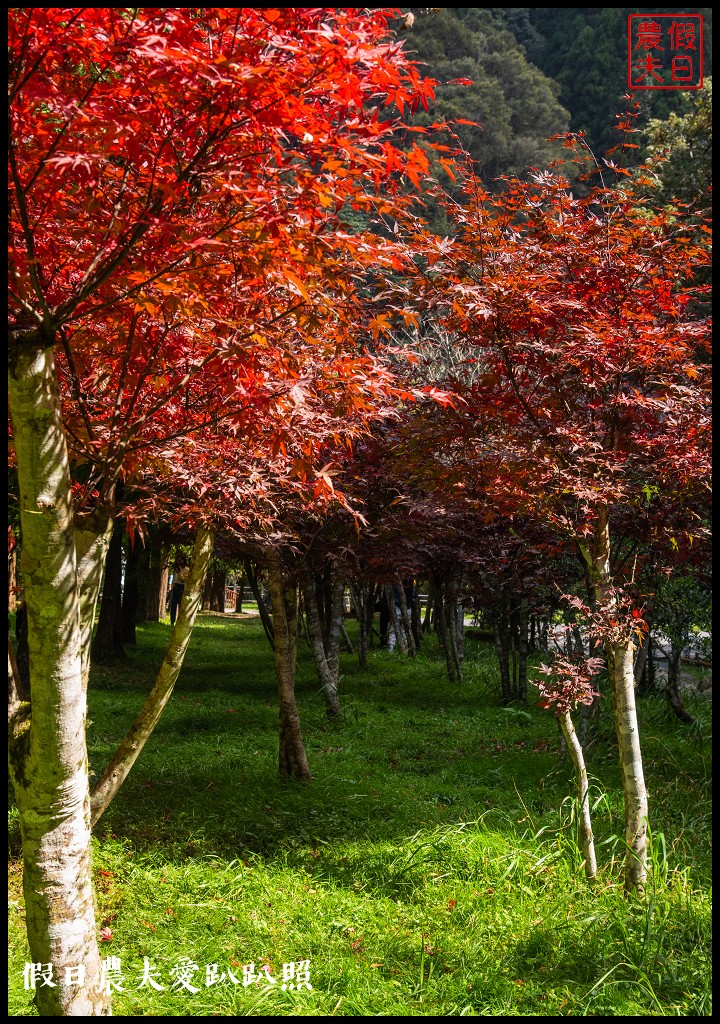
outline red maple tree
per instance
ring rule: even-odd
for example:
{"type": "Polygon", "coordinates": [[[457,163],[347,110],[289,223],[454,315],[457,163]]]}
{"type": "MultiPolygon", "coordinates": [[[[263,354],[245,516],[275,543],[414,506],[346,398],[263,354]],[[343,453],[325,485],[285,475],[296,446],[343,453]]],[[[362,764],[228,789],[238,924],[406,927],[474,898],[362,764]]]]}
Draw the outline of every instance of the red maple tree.
{"type": "Polygon", "coordinates": [[[355,275],[368,265],[398,265],[390,244],[371,234],[356,238],[342,219],[346,209],[389,209],[403,173],[416,182],[428,164],[419,148],[396,148],[397,111],[426,101],[432,90],[387,30],[393,11],[358,9],[193,9],[25,8],[11,10],[9,23],[10,407],[20,491],[23,562],[31,665],[32,705],[13,693],[13,775],[25,839],[24,870],[29,942],[33,961],[52,964],[61,979],[68,964],[85,968],[84,986],[43,986],[36,994],[41,1014],[104,1014],[108,1006],[94,934],[84,738],[86,656],[113,511],[114,485],[120,474],[168,466],[182,435],[214,429],[222,416],[242,431],[253,413],[275,404],[297,343],[312,348],[321,319],[331,325],[321,344],[343,350],[350,344],[347,328],[353,322],[355,275]],[[70,471],[83,461],[80,493],[86,506],[75,508],[70,471]],[[55,808],[76,794],[58,822],[55,808]]]}
{"type": "MultiPolygon", "coordinates": [[[[490,478],[486,490],[503,509],[551,525],[576,541],[591,574],[597,605],[607,613],[606,649],[613,689],[627,810],[626,885],[642,888],[646,872],[647,806],[634,706],[632,617],[623,629],[622,577],[615,574],[611,558],[611,524],[621,511],[641,507],[648,486],[679,494],[708,483],[710,420],[710,325],[705,304],[704,269],[709,263],[709,226],[702,215],[653,207],[650,178],[621,178],[619,184],[592,188],[577,196],[566,178],[550,172],[535,174],[530,182],[506,181],[501,194],[490,197],[470,174],[465,186],[466,206],[449,206],[458,232],[455,241],[430,242],[423,283],[429,303],[440,307],[442,326],[474,351],[476,379],[460,390],[476,428],[466,443],[490,478]]],[[[689,514],[685,526],[691,534],[696,522],[689,514]]]]}

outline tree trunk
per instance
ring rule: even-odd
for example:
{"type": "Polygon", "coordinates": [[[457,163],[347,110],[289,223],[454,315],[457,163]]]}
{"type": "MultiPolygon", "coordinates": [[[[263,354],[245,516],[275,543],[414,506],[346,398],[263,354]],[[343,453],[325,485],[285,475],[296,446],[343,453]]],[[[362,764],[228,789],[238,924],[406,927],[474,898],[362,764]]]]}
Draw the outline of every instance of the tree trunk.
{"type": "Polygon", "coordinates": [[[680,664],[682,652],[682,644],[672,640],[668,659],[667,682],[667,695],[670,706],[675,714],[683,723],[691,725],[695,723],[694,717],[685,709],[679,687],[680,664]]]}
{"type": "Polygon", "coordinates": [[[301,579],[302,591],[304,600],[308,637],[312,652],[319,683],[322,689],[328,717],[332,719],[337,718],[340,713],[340,707],[338,693],[338,681],[328,661],[323,644],[319,615],[317,604],[315,584],[312,573],[307,569],[301,579]]]}
{"type": "Polygon", "coordinates": [[[443,604],[445,625],[445,637],[446,655],[450,680],[461,682],[463,678],[457,643],[457,605],[452,590],[449,594],[446,592],[443,604]]]}
{"type": "Polygon", "coordinates": [[[590,813],[587,772],[584,760],[582,748],[574,729],[570,713],[566,712],[559,717],[561,727],[574,768],[577,788],[578,834],[579,843],[584,859],[585,874],[589,882],[593,882],[597,874],[597,867],[590,813]]]}
{"type": "Polygon", "coordinates": [[[354,654],[354,646],[348,634],[343,620],[341,618],[340,625],[340,635],[346,651],[349,654],[354,654]]]}
{"type": "Polygon", "coordinates": [[[96,612],[106,565],[110,542],[113,532],[113,518],[108,508],[99,508],[86,517],[75,516],[74,537],[75,543],[79,590],[83,674],[84,684],[87,689],[91,661],[92,643],[96,612]]]}
{"type": "Polygon", "coordinates": [[[279,555],[272,550],[268,556],[268,583],[272,605],[275,636],[275,664],[280,710],[279,735],[279,770],[281,778],[312,779],[304,747],[295,697],[295,678],[297,647],[297,589],[295,584],[287,583],[279,555]]]}
{"type": "Polygon", "coordinates": [[[336,568],[333,574],[330,586],[330,612],[326,651],[328,665],[337,687],[339,683],[339,652],[343,621],[343,610],[345,585],[336,568]]]}
{"type": "Polygon", "coordinates": [[[203,591],[201,601],[201,611],[205,612],[211,610],[212,594],[212,573],[214,570],[209,570],[204,583],[203,591]]]}
{"type": "Polygon", "coordinates": [[[363,582],[355,586],[351,586],[351,595],[355,604],[359,627],[358,646],[358,660],[360,668],[365,668],[367,664],[367,652],[373,626],[375,597],[375,584],[363,582]]]}
{"type": "Polygon", "coordinates": [[[16,705],[10,724],[10,769],[20,816],[23,856],[23,882],[30,961],[52,965],[55,986],[39,986],[34,997],[40,1016],[89,1016],[110,1014],[110,1000],[103,981],[96,932],[91,866],[88,766],[85,736],[86,702],[81,651],[80,603],[69,466],[52,346],[37,334],[14,342],[10,354],[9,395],[18,471],[22,541],[21,570],[25,586],[32,703],[16,705]],[[69,967],[84,974],[83,985],[65,983],[69,967]]]}
{"type": "Polygon", "coordinates": [[[150,534],[148,540],[148,555],[149,559],[148,574],[146,620],[152,622],[157,622],[164,618],[166,611],[166,599],[167,593],[169,545],[162,541],[154,529],[150,534]]]}
{"type": "Polygon", "coordinates": [[[148,695],[140,712],[93,790],[91,802],[93,825],[98,821],[120,788],[155,727],[170,696],[182,666],[200,604],[206,576],[213,548],[214,536],[212,532],[200,526],[196,534],[189,572],[178,614],[163,661],[152,689],[148,695]]]}
{"type": "Polygon", "coordinates": [[[648,628],[648,632],[644,634],[643,641],[636,654],[634,660],[634,674],[636,686],[640,688],[641,681],[645,674],[645,669],[647,662],[648,655],[651,645],[650,640],[654,617],[654,597],[650,597],[647,602],[644,617],[645,622],[648,628]]]}
{"type": "Polygon", "coordinates": [[[421,646],[423,630],[423,625],[421,615],[419,593],[419,584],[414,591],[414,598],[411,609],[411,629],[414,640],[416,652],[420,650],[421,646]]]}
{"type": "Polygon", "coordinates": [[[507,603],[504,598],[501,602],[497,602],[493,607],[493,617],[494,637],[496,653],[498,658],[500,674],[502,703],[507,706],[512,700],[509,657],[507,610],[507,603]]]}
{"type": "Polygon", "coordinates": [[[227,570],[223,567],[216,565],[212,573],[211,590],[210,610],[221,613],[225,612],[225,588],[227,576],[227,570]]]}
{"type": "Polygon", "coordinates": [[[124,659],[125,655],[122,639],[122,544],[125,527],[123,519],[117,519],[114,524],[107,551],[100,609],[95,637],[91,647],[93,663],[113,666],[117,660],[124,659]]]}
{"type": "Polygon", "coordinates": [[[616,730],[621,761],[625,807],[627,852],[626,857],[625,886],[627,891],[643,892],[647,874],[647,850],[648,800],[645,786],[635,699],[633,663],[634,648],[631,640],[613,645],[612,672],[616,730]]]}
{"type": "Polygon", "coordinates": [[[422,632],[427,633],[431,631],[432,625],[433,606],[435,599],[435,589],[433,577],[431,576],[428,583],[428,591],[427,602],[425,611],[425,615],[422,626],[422,632]]]}
{"type": "Polygon", "coordinates": [[[358,662],[361,669],[366,667],[367,661],[367,642],[368,636],[365,604],[367,584],[363,583],[357,585],[351,584],[350,590],[358,621],[358,662]]]}
{"type": "Polygon", "coordinates": [[[529,601],[527,595],[523,594],[520,598],[519,617],[518,625],[519,629],[519,661],[518,684],[518,698],[523,704],[527,704],[527,668],[528,646],[529,601]]]}
{"type": "Polygon", "coordinates": [[[255,569],[250,561],[246,560],[244,564],[245,574],[256,602],[263,627],[267,638],[272,649],[275,650],[274,624],[272,619],[268,613],[259,585],[255,569]]]}
{"type": "MultiPolygon", "coordinates": [[[[582,704],[580,711],[580,718],[577,732],[579,741],[581,745],[585,744],[588,733],[598,729],[600,720],[600,693],[598,692],[592,699],[592,704],[582,704]]],[[[597,605],[593,580],[587,562],[583,561],[583,565],[585,572],[585,581],[588,604],[593,611],[597,611],[597,605]]],[[[603,642],[588,631],[588,658],[603,658],[605,651],[603,642]]],[[[584,652],[581,643],[580,658],[584,658],[584,652]]],[[[599,691],[599,681],[596,687],[599,691]]]]}
{"type": "Polygon", "coordinates": [[[407,645],[407,649],[412,658],[415,658],[417,653],[411,618],[407,603],[404,587],[402,582],[399,587],[400,603],[400,614],[401,624],[406,636],[407,645]]]}
{"type": "MultiPolygon", "coordinates": [[[[630,637],[622,641],[606,641],[606,653],[613,694],[615,725],[624,791],[626,852],[625,867],[625,890],[641,893],[644,889],[647,873],[648,800],[645,785],[636,708],[633,664],[634,646],[630,637]]],[[[607,508],[600,504],[593,534],[592,551],[581,541],[581,548],[591,574],[598,607],[612,607],[616,602],[612,596],[610,572],[610,541],[607,508]]]]}
{"type": "Polygon", "coordinates": [[[135,647],[136,643],[136,625],[140,594],[140,582],[142,546],[139,539],[136,535],[128,548],[125,567],[125,579],[122,600],[122,610],[121,617],[123,642],[135,647]]]}
{"type": "Polygon", "coordinates": [[[462,571],[453,570],[447,574],[444,581],[440,586],[436,586],[436,595],[442,599],[442,612],[438,609],[437,623],[443,622],[443,638],[449,678],[461,682],[463,678],[462,669],[462,662],[464,658],[464,610],[460,598],[462,571]]]}
{"type": "Polygon", "coordinates": [[[447,634],[445,607],[444,598],[440,586],[438,586],[435,591],[432,614],[440,651],[445,659],[449,682],[455,682],[455,670],[451,652],[449,649],[449,642],[447,634]]]}
{"type": "MultiPolygon", "coordinates": [[[[390,628],[394,633],[396,643],[402,653],[408,654],[408,644],[401,618],[401,614],[398,610],[395,600],[394,588],[392,584],[385,584],[385,596],[390,618],[390,628]]],[[[389,633],[388,635],[388,644],[389,642],[389,633]]]]}
{"type": "Polygon", "coordinates": [[[374,628],[376,604],[381,597],[383,588],[381,584],[369,583],[366,594],[366,615],[367,637],[368,647],[374,650],[377,633],[374,628]]]}
{"type": "Polygon", "coordinates": [[[508,639],[510,670],[510,688],[513,701],[517,700],[519,692],[518,681],[519,627],[519,604],[515,595],[511,595],[509,603],[508,616],[508,639]]]}
{"type": "Polygon", "coordinates": [[[456,651],[461,674],[462,674],[462,667],[464,660],[464,654],[465,626],[464,622],[465,614],[464,601],[461,597],[457,597],[454,603],[455,615],[455,633],[456,651]]]}

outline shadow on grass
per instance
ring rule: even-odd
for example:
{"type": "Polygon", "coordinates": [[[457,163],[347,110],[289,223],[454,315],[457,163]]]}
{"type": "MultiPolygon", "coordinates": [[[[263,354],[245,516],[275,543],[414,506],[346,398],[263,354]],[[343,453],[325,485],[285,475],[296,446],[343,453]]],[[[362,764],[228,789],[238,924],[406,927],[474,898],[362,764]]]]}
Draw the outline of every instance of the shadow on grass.
{"type": "MultiPolygon", "coordinates": [[[[342,654],[343,721],[329,725],[308,653],[301,644],[297,692],[308,758],[315,777],[310,785],[279,781],[277,773],[278,715],[272,657],[259,621],[200,616],[174,694],[155,731],[116,799],[96,827],[96,836],[121,836],[144,854],[162,847],[166,859],[204,856],[281,856],[300,848],[321,850],[334,842],[380,840],[402,843],[418,830],[474,821],[490,812],[494,827],[510,836],[544,827],[559,828],[561,806],[573,789],[570,765],[558,765],[556,727],[550,715],[531,704],[527,709],[501,708],[495,696],[487,645],[468,641],[467,682],[449,685],[431,637],[417,661],[381,651],[370,652],[368,668],[361,672],[353,655],[342,654]]],[[[171,628],[164,622],[138,627],[138,647],[129,651],[128,665],[92,671],[88,739],[91,770],[99,776],[136,714],[160,664],[171,628]]],[[[622,830],[617,760],[611,745],[599,751],[590,771],[600,776],[595,785],[616,795],[603,806],[605,832],[622,830]]],[[[652,763],[658,782],[677,785],[676,756],[668,750],[665,736],[652,763]]],[[[335,865],[333,878],[356,877],[362,865],[335,865]]],[[[692,773],[687,773],[687,814],[697,798],[692,773]]],[[[397,884],[405,888],[412,871],[397,884]]],[[[318,853],[318,863],[331,867],[318,853]]]]}

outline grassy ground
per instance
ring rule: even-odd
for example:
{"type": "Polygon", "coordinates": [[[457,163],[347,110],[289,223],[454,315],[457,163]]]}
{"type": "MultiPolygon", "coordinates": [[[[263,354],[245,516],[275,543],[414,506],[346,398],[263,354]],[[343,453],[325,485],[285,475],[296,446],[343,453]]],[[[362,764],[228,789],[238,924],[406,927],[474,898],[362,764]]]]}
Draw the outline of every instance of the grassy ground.
{"type": "MultiPolygon", "coordinates": [[[[709,701],[688,698],[700,725],[690,730],[675,720],[658,697],[640,702],[641,725],[653,831],[653,870],[645,899],[626,899],[621,889],[622,805],[609,706],[602,709],[601,738],[589,752],[601,884],[591,893],[585,884],[574,836],[571,768],[559,762],[556,722],[531,699],[528,708],[500,708],[494,658],[486,644],[469,642],[464,684],[448,685],[432,639],[416,662],[375,650],[364,673],[351,655],[343,655],[343,722],[329,727],[306,649],[298,669],[299,706],[314,782],[282,785],[277,778],[277,706],[270,653],[258,621],[205,616],[198,623],[178,685],[159,726],[117,798],[96,829],[95,867],[99,924],[112,934],[102,953],[120,960],[124,990],[114,994],[114,1015],[413,1016],[710,1015],[710,798],[709,701]],[[311,988],[293,989],[287,965],[304,961],[311,988]],[[146,963],[165,990],[140,985],[146,963]],[[180,984],[183,957],[198,967],[186,973],[195,992],[180,984]],[[243,965],[260,977],[243,985],[243,965]]],[[[91,685],[89,739],[91,769],[100,772],[142,701],[163,655],[169,624],[142,626],[126,668],[94,671],[91,685]]],[[[17,820],[11,809],[10,1013],[34,1015],[22,973],[28,954],[24,936],[17,820]]]]}

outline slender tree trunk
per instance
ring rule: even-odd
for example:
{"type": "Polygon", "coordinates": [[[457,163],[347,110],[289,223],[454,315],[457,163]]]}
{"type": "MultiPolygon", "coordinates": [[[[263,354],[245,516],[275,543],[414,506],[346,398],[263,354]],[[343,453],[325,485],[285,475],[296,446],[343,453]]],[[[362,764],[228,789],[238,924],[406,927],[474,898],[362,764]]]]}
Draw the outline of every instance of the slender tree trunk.
{"type": "Polygon", "coordinates": [[[348,654],[354,654],[354,646],[350,638],[344,623],[341,618],[340,625],[340,633],[342,641],[348,654]]]}
{"type": "Polygon", "coordinates": [[[507,706],[512,700],[509,659],[507,611],[507,601],[503,599],[493,606],[493,617],[494,637],[496,653],[498,658],[500,674],[502,703],[507,706]]]}
{"type": "Polygon", "coordinates": [[[549,617],[544,617],[541,621],[539,627],[539,648],[543,651],[548,651],[549,647],[549,617]]]}
{"type": "Polygon", "coordinates": [[[648,800],[645,786],[635,699],[633,663],[634,648],[631,640],[613,645],[612,666],[613,690],[615,705],[616,730],[621,761],[625,807],[627,852],[626,857],[625,886],[627,891],[643,891],[647,875],[647,850],[648,800]]]}
{"type": "Polygon", "coordinates": [[[414,598],[411,610],[411,629],[414,640],[416,651],[420,650],[422,641],[423,627],[420,610],[419,587],[414,588],[414,598]]]}
{"type": "Polygon", "coordinates": [[[273,620],[268,613],[260,588],[255,570],[251,562],[247,559],[244,564],[245,574],[256,602],[263,627],[270,646],[274,650],[275,639],[274,634],[274,625],[273,620]]]}
{"type": "Polygon", "coordinates": [[[210,609],[215,612],[224,613],[225,609],[225,590],[227,575],[227,570],[223,567],[216,565],[212,573],[211,590],[210,609]]]}
{"type": "Polygon", "coordinates": [[[155,530],[151,530],[148,540],[148,574],[146,620],[152,622],[160,621],[165,615],[165,607],[168,575],[167,562],[169,551],[168,545],[164,544],[155,530]]]}
{"type": "Polygon", "coordinates": [[[464,662],[464,644],[465,636],[464,619],[465,615],[464,602],[461,597],[454,602],[455,616],[455,636],[456,650],[461,676],[462,674],[462,666],[464,662]]]}
{"type": "Polygon", "coordinates": [[[137,535],[128,548],[125,567],[125,579],[122,598],[122,610],[121,617],[123,642],[135,647],[136,643],[136,626],[138,609],[140,598],[140,580],[142,545],[137,535]]]}
{"type": "Polygon", "coordinates": [[[135,615],[135,624],[137,625],[148,621],[148,597],[150,569],[150,553],[147,547],[141,541],[135,540],[138,545],[138,558],[136,576],[138,594],[137,605],[135,615]]]}
{"type": "Polygon", "coordinates": [[[20,816],[23,856],[23,882],[30,961],[52,965],[55,986],[39,986],[34,997],[40,1016],[83,1016],[110,1015],[110,1000],[103,981],[96,933],[91,864],[88,764],[85,738],[86,696],[83,677],[80,602],[69,466],[52,346],[37,334],[10,343],[9,399],[18,469],[22,539],[21,571],[23,575],[27,611],[32,704],[14,704],[10,727],[10,769],[20,816]],[[67,983],[70,967],[84,974],[83,985],[67,983]]]}
{"type": "Polygon", "coordinates": [[[359,627],[358,650],[358,660],[360,669],[367,666],[367,650],[372,638],[372,632],[374,615],[375,593],[375,585],[364,581],[351,587],[351,595],[355,604],[359,627]]]}
{"type": "Polygon", "coordinates": [[[423,621],[422,630],[423,633],[429,633],[432,628],[432,623],[433,607],[435,599],[435,589],[433,577],[431,576],[428,582],[428,593],[424,619],[423,621]]]}
{"type": "Polygon", "coordinates": [[[369,649],[374,649],[376,633],[374,629],[375,613],[375,607],[382,593],[382,584],[369,583],[366,594],[366,613],[365,617],[367,632],[367,640],[369,649]]]}
{"type": "Polygon", "coordinates": [[[574,768],[577,789],[578,825],[578,837],[584,860],[585,873],[588,881],[593,882],[597,874],[597,865],[595,853],[590,813],[587,772],[584,760],[582,748],[574,729],[570,713],[566,712],[559,717],[561,727],[574,768]]]}
{"type": "Polygon", "coordinates": [[[529,601],[527,595],[523,594],[520,598],[519,617],[519,667],[518,690],[518,698],[523,704],[527,704],[527,668],[528,644],[529,601]]]}
{"type": "Polygon", "coordinates": [[[307,569],[301,579],[302,592],[304,600],[308,637],[312,652],[318,678],[323,693],[328,717],[334,719],[340,715],[340,706],[338,694],[338,680],[331,668],[324,649],[316,598],[315,583],[311,572],[307,569]]]}
{"type": "Polygon", "coordinates": [[[402,653],[408,654],[408,643],[402,623],[401,618],[395,603],[393,584],[386,584],[385,589],[385,598],[387,602],[390,618],[391,627],[395,634],[396,643],[402,653]]]}
{"type": "Polygon", "coordinates": [[[517,700],[519,695],[518,678],[519,630],[518,618],[519,606],[515,598],[515,595],[511,595],[509,604],[508,623],[508,637],[510,669],[510,676],[512,700],[517,700]]]}
{"type": "Polygon", "coordinates": [[[74,538],[75,542],[80,601],[82,657],[84,684],[87,688],[91,660],[92,642],[95,618],[110,542],[113,532],[113,520],[108,508],[99,508],[88,517],[75,517],[74,538]]]}
{"type": "Polygon", "coordinates": [[[330,632],[332,628],[333,618],[333,584],[330,572],[327,568],[324,576],[320,579],[319,583],[321,594],[320,614],[323,631],[323,637],[326,649],[329,650],[330,636],[330,632]]]}
{"type": "MultiPolygon", "coordinates": [[[[648,798],[645,786],[635,699],[635,689],[633,663],[634,647],[630,637],[621,641],[606,641],[607,662],[613,691],[615,725],[623,783],[625,811],[625,837],[626,841],[625,884],[626,891],[643,892],[647,875],[648,798]]],[[[595,524],[592,551],[582,542],[581,547],[592,577],[598,607],[612,606],[610,567],[610,541],[607,508],[601,504],[597,509],[598,517],[595,524]]]]}
{"type": "Polygon", "coordinates": [[[696,719],[685,709],[679,687],[680,664],[682,652],[682,644],[672,640],[668,661],[667,680],[667,695],[670,706],[677,717],[685,724],[694,724],[696,719]]]}
{"type": "Polygon", "coordinates": [[[417,653],[411,619],[403,584],[401,583],[399,587],[400,599],[400,617],[406,637],[407,649],[412,658],[415,658],[417,653]]]}
{"type": "Polygon", "coordinates": [[[449,682],[458,681],[457,664],[453,644],[448,626],[450,615],[448,611],[448,596],[442,592],[442,588],[438,584],[435,591],[434,608],[435,626],[441,652],[445,658],[449,682]]]}
{"type": "MultiPolygon", "coordinates": [[[[592,704],[582,704],[580,711],[580,718],[577,732],[580,744],[584,745],[588,734],[591,729],[598,730],[600,718],[600,694],[598,693],[592,699],[592,704]]],[[[585,580],[588,603],[592,610],[596,612],[597,606],[594,585],[588,564],[583,559],[583,565],[585,572],[585,580]]],[[[588,658],[603,658],[605,653],[603,642],[589,632],[588,637],[588,658]]],[[[580,658],[584,657],[581,644],[580,658]]]]}
{"type": "Polygon", "coordinates": [[[244,597],[245,586],[246,580],[243,574],[236,583],[236,594],[235,613],[242,613],[242,609],[244,597]]]}
{"type": "Polygon", "coordinates": [[[298,621],[296,584],[287,583],[279,555],[272,550],[268,556],[268,583],[273,610],[273,619],[275,631],[275,663],[280,709],[279,736],[279,770],[281,778],[312,779],[304,747],[295,695],[295,677],[297,650],[297,631],[298,621]]]}
{"type": "Polygon", "coordinates": [[[204,527],[199,527],[196,534],[189,573],[177,617],[163,661],[153,686],[144,703],[142,708],[109,764],[93,789],[91,801],[93,825],[98,821],[120,788],[153,731],[170,697],[181,668],[200,606],[206,576],[213,549],[214,534],[204,527]]]}
{"type": "Polygon", "coordinates": [[[447,647],[445,633],[445,620],[443,596],[439,585],[434,592],[431,621],[437,635],[441,653],[447,658],[447,647]]]}
{"type": "Polygon", "coordinates": [[[336,570],[333,576],[330,589],[330,619],[326,649],[328,665],[337,687],[339,680],[339,651],[343,622],[344,583],[336,570]]]}
{"type": "Polygon", "coordinates": [[[358,621],[358,664],[361,669],[366,667],[367,659],[368,624],[366,609],[366,599],[367,583],[361,583],[356,585],[352,584],[350,588],[352,598],[355,608],[358,621]]]}
{"type": "Polygon", "coordinates": [[[201,611],[207,611],[211,610],[212,594],[212,573],[215,569],[209,569],[208,573],[205,580],[204,585],[201,602],[201,611]]]}
{"type": "Polygon", "coordinates": [[[650,597],[647,602],[644,617],[645,622],[648,628],[648,632],[644,634],[643,641],[636,653],[634,660],[634,674],[636,685],[638,689],[645,673],[645,668],[649,651],[651,646],[650,639],[653,626],[654,616],[654,597],[650,597]]]}
{"type": "Polygon", "coordinates": [[[122,544],[125,526],[123,519],[117,519],[114,524],[107,551],[100,609],[95,637],[91,649],[93,662],[98,664],[113,665],[118,660],[124,659],[125,655],[122,638],[122,544]]]}
{"type": "Polygon", "coordinates": [[[446,590],[443,604],[444,609],[446,656],[448,662],[449,680],[461,682],[463,678],[457,643],[457,605],[452,589],[449,594],[446,590]]]}

